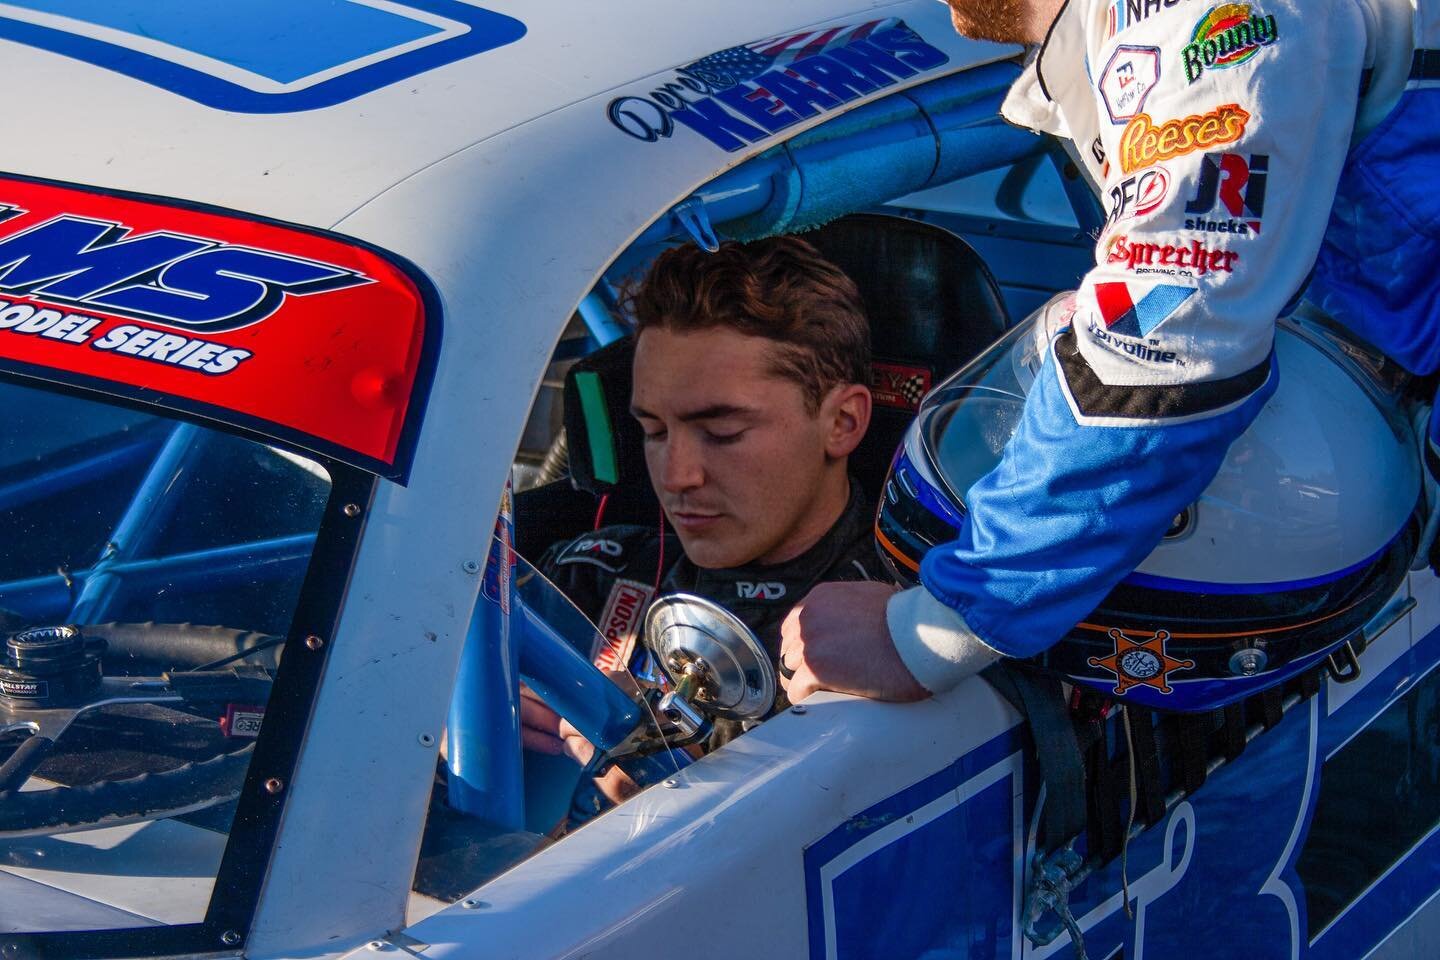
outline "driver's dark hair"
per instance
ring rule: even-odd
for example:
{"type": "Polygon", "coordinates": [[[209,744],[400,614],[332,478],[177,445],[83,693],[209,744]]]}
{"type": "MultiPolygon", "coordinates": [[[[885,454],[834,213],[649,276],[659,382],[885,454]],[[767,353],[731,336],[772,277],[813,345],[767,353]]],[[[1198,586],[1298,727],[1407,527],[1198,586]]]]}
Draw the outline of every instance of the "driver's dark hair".
{"type": "Polygon", "coordinates": [[[794,236],[781,236],[747,243],[725,241],[714,254],[689,243],[667,250],[655,260],[643,280],[626,291],[623,304],[636,322],[637,337],[653,327],[679,332],[725,327],[776,342],[772,367],[777,375],[799,383],[813,413],[828,390],[840,384],[869,384],[870,332],[861,297],[854,282],[810,244],[794,236]]]}

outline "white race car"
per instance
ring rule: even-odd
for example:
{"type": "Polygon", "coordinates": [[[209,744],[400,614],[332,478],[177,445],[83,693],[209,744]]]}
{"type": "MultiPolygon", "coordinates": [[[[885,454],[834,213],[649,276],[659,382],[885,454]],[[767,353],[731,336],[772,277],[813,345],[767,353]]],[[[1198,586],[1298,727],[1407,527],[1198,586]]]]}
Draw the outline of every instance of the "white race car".
{"type": "MultiPolygon", "coordinates": [[[[1016,709],[981,678],[921,705],[889,705],[818,694],[556,840],[579,769],[521,751],[515,693],[522,675],[614,759],[693,735],[716,715],[763,715],[772,665],[718,612],[677,611],[680,659],[721,652],[741,666],[699,696],[682,682],[653,719],[580,656],[599,634],[528,566],[547,543],[586,530],[601,492],[618,520],[646,494],[622,425],[572,373],[626,335],[614,290],[668,245],[816,229],[875,303],[877,429],[858,462],[874,497],[925,393],[1085,273],[1103,215],[1096,194],[1059,144],[1002,123],[997,104],[1019,69],[1019,50],[959,39],[933,0],[734,2],[700,11],[650,0],[611,4],[372,0],[257,0],[203,4],[18,0],[0,6],[8,145],[0,166],[0,670],[0,958],[266,957],[705,958],[1049,958],[1084,946],[1092,957],[1422,957],[1434,941],[1440,885],[1440,582],[1427,570],[1399,574],[1334,666],[1214,715],[1160,717],[1127,734],[1102,698],[1086,722],[1081,837],[1045,837],[1047,758],[1016,709]]],[[[1391,411],[1404,468],[1388,489],[1414,504],[1421,484],[1403,395],[1380,360],[1347,345],[1339,362],[1391,411]]]]}

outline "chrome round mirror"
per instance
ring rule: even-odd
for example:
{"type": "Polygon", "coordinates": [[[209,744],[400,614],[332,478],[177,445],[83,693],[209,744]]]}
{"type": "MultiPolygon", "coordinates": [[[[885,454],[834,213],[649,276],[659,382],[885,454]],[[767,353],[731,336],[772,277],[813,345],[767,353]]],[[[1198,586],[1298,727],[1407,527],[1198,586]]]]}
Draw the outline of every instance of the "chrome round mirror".
{"type": "Polygon", "coordinates": [[[688,594],[673,594],[659,598],[651,607],[645,619],[645,641],[674,686],[696,708],[709,716],[740,721],[762,719],[773,709],[777,688],[776,672],[770,656],[756,636],[741,620],[728,610],[709,600],[688,594]]]}

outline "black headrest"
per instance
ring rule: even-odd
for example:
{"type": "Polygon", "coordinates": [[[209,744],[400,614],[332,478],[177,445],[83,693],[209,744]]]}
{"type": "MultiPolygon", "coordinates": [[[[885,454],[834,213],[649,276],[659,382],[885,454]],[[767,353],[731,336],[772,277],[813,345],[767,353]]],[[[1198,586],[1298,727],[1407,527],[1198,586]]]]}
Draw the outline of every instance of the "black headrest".
{"type": "Polygon", "coordinates": [[[855,214],[802,236],[853,279],[860,291],[870,320],[872,348],[871,385],[876,404],[867,438],[851,457],[851,471],[873,497],[879,492],[892,457],[924,394],[940,379],[954,372],[1001,336],[1010,324],[999,287],[979,254],[960,237],[933,224],[882,214],[855,214]]]}
{"type": "MultiPolygon", "coordinates": [[[[870,317],[873,361],[871,378],[877,404],[869,433],[851,460],[851,470],[872,496],[877,494],[893,454],[924,393],[940,378],[957,369],[999,337],[1009,324],[997,283],[975,250],[954,234],[933,225],[894,216],[860,214],[846,217],[803,236],[856,282],[870,317]]],[[[626,338],[574,363],[565,380],[564,405],[572,478],[577,487],[616,498],[654,503],[644,465],[642,432],[629,413],[633,341],[626,338]]],[[[626,513],[623,504],[612,502],[606,516],[620,519],[626,513]]],[[[640,516],[651,518],[654,511],[646,506],[640,516]]]]}

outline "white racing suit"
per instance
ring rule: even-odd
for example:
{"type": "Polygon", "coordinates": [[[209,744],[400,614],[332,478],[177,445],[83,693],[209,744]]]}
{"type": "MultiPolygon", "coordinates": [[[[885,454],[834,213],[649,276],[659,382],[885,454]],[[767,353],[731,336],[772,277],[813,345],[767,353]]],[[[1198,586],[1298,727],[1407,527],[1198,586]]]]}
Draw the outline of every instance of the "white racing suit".
{"type": "Polygon", "coordinates": [[[1273,355],[1274,322],[1299,291],[1416,374],[1440,368],[1440,51],[1440,0],[1367,0],[1262,0],[1250,4],[1202,0],[1071,0],[1003,106],[1007,120],[1070,139],[1109,209],[1096,260],[1077,293],[1073,324],[1054,338],[1017,430],[997,466],[970,489],[958,540],[931,550],[920,568],[923,587],[898,594],[887,609],[891,633],[910,672],[931,691],[944,690],[997,656],[1030,657],[1059,640],[1155,547],[1171,522],[1212,481],[1230,445],[1250,424],[1281,376],[1273,355]]]}

